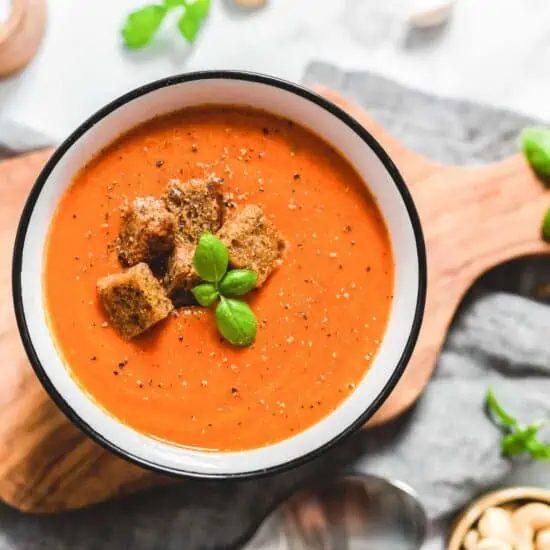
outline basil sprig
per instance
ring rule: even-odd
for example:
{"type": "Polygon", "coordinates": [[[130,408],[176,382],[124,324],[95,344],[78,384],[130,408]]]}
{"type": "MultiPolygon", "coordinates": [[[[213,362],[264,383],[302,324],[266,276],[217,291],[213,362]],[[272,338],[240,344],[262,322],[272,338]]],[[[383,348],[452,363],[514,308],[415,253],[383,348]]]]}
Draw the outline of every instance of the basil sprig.
{"type": "Polygon", "coordinates": [[[210,283],[206,283],[195,286],[192,290],[192,292],[195,297],[197,301],[201,306],[208,307],[215,303],[219,299],[220,295],[215,285],[210,283]]]}
{"type": "Polygon", "coordinates": [[[242,296],[247,294],[255,287],[257,280],[257,275],[254,271],[242,269],[237,269],[229,272],[224,276],[219,285],[220,293],[224,296],[228,296],[232,297],[237,296],[242,296]]]}
{"type": "Polygon", "coordinates": [[[193,263],[195,269],[202,279],[211,283],[219,283],[224,276],[227,270],[229,259],[229,253],[227,248],[220,239],[209,233],[205,233],[201,237],[194,254],[193,263]]]}
{"type": "Polygon", "coordinates": [[[543,240],[547,242],[550,242],[550,208],[547,208],[543,219],[541,231],[543,240]]]}
{"type": "Polygon", "coordinates": [[[234,345],[239,346],[248,346],[252,344],[256,338],[257,326],[257,321],[253,312],[247,303],[241,300],[226,298],[221,295],[221,300],[216,309],[216,320],[218,328],[224,338],[234,345]]]}
{"type": "MultiPolygon", "coordinates": [[[[523,129],[520,135],[520,146],[528,162],[535,173],[547,187],[550,187],[550,129],[535,127],[523,129]]],[[[542,223],[541,232],[543,241],[550,242],[550,208],[548,208],[545,213],[542,223]]]]}
{"type": "Polygon", "coordinates": [[[533,458],[539,460],[550,460],[550,445],[546,445],[539,441],[537,435],[544,423],[544,420],[538,420],[526,426],[520,425],[518,421],[504,410],[497,400],[492,390],[490,388],[486,394],[486,405],[491,417],[497,421],[504,433],[501,442],[501,450],[503,455],[510,456],[524,454],[528,454],[533,458]]]}
{"type": "Polygon", "coordinates": [[[527,160],[535,173],[542,179],[550,183],[550,130],[538,127],[532,127],[523,129],[520,135],[520,144],[523,152],[527,160]]]}
{"type": "Polygon", "coordinates": [[[129,14],[126,20],[121,32],[124,43],[129,49],[137,49],[145,47],[151,42],[166,16],[173,9],[184,8],[183,12],[179,18],[177,24],[178,29],[181,34],[188,42],[193,43],[210,9],[211,0],[164,0],[160,3],[150,4],[129,14]]]}
{"type": "Polygon", "coordinates": [[[257,320],[252,310],[247,303],[233,297],[246,295],[253,289],[257,281],[257,275],[254,271],[241,269],[228,271],[229,253],[227,248],[220,239],[209,233],[205,233],[201,237],[194,254],[193,265],[195,269],[204,282],[194,287],[191,291],[199,304],[205,307],[209,307],[217,303],[215,315],[218,330],[227,341],[236,346],[242,347],[251,345],[255,341],[257,330],[257,320]]]}

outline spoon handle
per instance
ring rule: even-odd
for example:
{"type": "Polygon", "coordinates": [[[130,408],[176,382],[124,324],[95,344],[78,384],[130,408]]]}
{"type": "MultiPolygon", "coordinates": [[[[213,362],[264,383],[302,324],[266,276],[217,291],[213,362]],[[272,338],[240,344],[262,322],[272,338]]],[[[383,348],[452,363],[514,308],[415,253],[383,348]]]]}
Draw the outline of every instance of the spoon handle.
{"type": "Polygon", "coordinates": [[[292,502],[288,507],[284,508],[283,512],[285,519],[283,527],[286,533],[288,542],[288,550],[336,550],[331,543],[331,534],[328,529],[329,519],[326,511],[321,500],[317,498],[317,495],[311,493],[303,496],[302,500],[292,502]]]}

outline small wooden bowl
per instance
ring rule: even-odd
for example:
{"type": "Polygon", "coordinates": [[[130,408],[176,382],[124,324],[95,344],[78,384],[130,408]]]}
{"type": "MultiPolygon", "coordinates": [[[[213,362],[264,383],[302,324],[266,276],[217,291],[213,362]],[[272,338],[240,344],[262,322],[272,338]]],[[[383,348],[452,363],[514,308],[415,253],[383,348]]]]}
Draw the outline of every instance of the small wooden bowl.
{"type": "Polygon", "coordinates": [[[454,525],[451,531],[447,548],[449,550],[461,550],[463,541],[467,533],[476,523],[485,510],[491,507],[507,504],[532,502],[532,501],[550,504],[550,490],[530,487],[515,487],[495,491],[485,495],[476,500],[466,508],[454,525]]]}
{"type": "Polygon", "coordinates": [[[0,78],[7,76],[25,67],[35,55],[40,45],[44,33],[46,18],[46,0],[12,0],[12,11],[4,23],[0,22],[0,78]]]}

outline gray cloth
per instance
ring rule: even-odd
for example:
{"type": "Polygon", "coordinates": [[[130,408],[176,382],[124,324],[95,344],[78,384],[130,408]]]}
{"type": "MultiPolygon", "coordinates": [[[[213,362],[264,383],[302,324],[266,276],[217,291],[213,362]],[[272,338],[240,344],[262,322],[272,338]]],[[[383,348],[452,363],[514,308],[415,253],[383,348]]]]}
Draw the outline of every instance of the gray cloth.
{"type": "MultiPolygon", "coordinates": [[[[548,394],[550,387],[550,308],[531,299],[549,271],[547,258],[528,262],[520,261],[496,270],[476,284],[457,315],[432,382],[415,408],[392,424],[351,438],[319,459],[295,471],[255,481],[222,483],[189,481],[184,485],[166,488],[54,517],[32,517],[0,506],[0,549],[124,549],[228,549],[239,543],[271,507],[292,488],[317,474],[327,475],[352,463],[365,471],[400,478],[417,488],[432,518],[441,518],[510,472],[514,464],[499,457],[498,447],[499,435],[482,411],[483,394],[490,384],[513,412],[526,421],[549,414],[548,394]]],[[[346,74],[324,64],[312,64],[305,75],[305,83],[320,82],[340,90],[365,107],[395,135],[416,150],[438,161],[461,164],[488,162],[515,152],[517,132],[532,120],[466,103],[444,100],[417,93],[373,75],[346,74]]]]}
{"type": "Polygon", "coordinates": [[[33,129],[26,126],[17,125],[13,122],[0,119],[0,160],[19,153],[23,153],[48,146],[50,143],[46,137],[33,129]]]}

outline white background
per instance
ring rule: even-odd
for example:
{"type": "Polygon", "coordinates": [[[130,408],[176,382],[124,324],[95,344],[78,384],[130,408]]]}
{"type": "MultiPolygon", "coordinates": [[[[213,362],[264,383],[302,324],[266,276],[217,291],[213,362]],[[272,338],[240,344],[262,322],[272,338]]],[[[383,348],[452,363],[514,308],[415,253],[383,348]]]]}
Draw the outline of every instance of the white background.
{"type": "Polygon", "coordinates": [[[9,142],[13,124],[36,130],[45,136],[46,141],[58,142],[88,115],[110,99],[144,82],[187,70],[214,68],[246,69],[274,74],[298,82],[309,60],[331,61],[343,68],[375,71],[417,88],[446,96],[467,98],[504,107],[550,120],[550,2],[543,0],[458,0],[450,24],[426,43],[414,46],[408,45],[399,17],[407,12],[408,0],[270,0],[266,8],[252,13],[235,12],[225,0],[213,0],[212,14],[194,48],[189,48],[167,28],[158,42],[146,52],[127,52],[120,46],[119,29],[126,13],[140,5],[142,0],[48,0],[50,16],[46,38],[38,57],[25,72],[0,84],[0,141],[9,142]]]}

